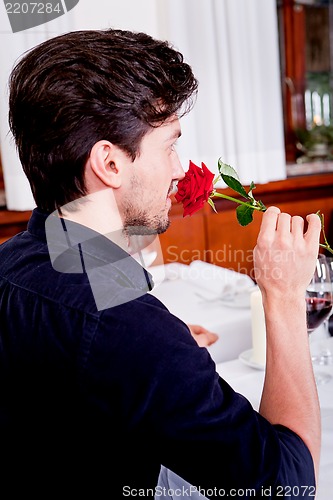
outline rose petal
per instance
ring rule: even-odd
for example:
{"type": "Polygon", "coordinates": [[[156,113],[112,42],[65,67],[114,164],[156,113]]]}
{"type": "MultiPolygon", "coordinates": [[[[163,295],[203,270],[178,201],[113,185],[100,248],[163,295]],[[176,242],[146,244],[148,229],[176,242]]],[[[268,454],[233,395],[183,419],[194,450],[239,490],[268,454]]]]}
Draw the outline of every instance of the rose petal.
{"type": "Polygon", "coordinates": [[[191,161],[189,163],[189,168],[182,180],[178,182],[177,192],[175,195],[177,202],[183,203],[184,211],[183,216],[191,215],[202,208],[213,190],[213,184],[214,174],[212,174],[203,162],[201,168],[196,165],[191,161]]]}

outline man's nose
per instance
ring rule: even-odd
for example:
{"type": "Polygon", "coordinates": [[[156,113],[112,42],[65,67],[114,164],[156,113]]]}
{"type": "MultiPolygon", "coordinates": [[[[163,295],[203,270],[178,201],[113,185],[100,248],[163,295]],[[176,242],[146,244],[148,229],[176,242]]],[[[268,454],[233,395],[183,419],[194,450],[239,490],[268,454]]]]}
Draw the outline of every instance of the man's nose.
{"type": "Polygon", "coordinates": [[[176,153],[173,167],[173,179],[178,181],[184,178],[185,177],[185,173],[178,156],[176,153]]]}

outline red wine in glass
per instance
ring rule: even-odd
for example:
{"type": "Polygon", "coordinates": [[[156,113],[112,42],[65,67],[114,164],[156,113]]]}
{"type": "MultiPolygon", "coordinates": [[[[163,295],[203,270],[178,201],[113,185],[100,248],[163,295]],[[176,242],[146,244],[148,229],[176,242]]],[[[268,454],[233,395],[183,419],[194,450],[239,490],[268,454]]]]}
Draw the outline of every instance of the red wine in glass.
{"type": "MultiPolygon", "coordinates": [[[[306,300],[307,320],[307,330],[309,335],[321,325],[330,315],[332,308],[332,283],[328,264],[325,255],[319,253],[314,274],[307,288],[305,300],[306,300]]],[[[329,382],[333,378],[330,374],[323,372],[316,371],[315,372],[315,379],[318,385],[329,382]]],[[[312,361],[315,365],[317,361],[317,356],[312,356],[312,361]]]]}
{"type": "Polygon", "coordinates": [[[331,311],[332,307],[332,302],[324,298],[319,297],[315,297],[307,296],[306,301],[307,319],[308,333],[310,333],[318,327],[329,315],[331,311]]]}

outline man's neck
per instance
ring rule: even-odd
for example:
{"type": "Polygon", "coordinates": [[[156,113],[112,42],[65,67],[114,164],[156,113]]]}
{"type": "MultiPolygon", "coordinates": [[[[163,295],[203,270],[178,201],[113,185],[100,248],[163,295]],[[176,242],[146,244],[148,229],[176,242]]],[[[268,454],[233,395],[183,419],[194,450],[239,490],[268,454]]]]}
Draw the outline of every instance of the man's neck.
{"type": "Polygon", "coordinates": [[[129,241],[124,231],[122,219],[117,205],[115,199],[112,189],[105,189],[94,193],[91,193],[75,201],[61,207],[61,212],[59,216],[65,219],[75,222],[91,229],[103,235],[115,243],[126,251],[128,251],[129,241]]]}

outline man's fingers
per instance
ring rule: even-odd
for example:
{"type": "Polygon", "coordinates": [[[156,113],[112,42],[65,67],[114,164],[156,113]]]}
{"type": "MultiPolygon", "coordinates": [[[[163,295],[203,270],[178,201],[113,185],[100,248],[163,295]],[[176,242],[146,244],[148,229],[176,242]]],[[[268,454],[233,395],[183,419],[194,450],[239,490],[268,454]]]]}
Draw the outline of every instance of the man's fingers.
{"type": "Polygon", "coordinates": [[[316,241],[319,240],[321,228],[321,221],[317,214],[309,214],[306,218],[309,226],[305,234],[304,231],[304,219],[299,216],[295,216],[291,217],[288,213],[281,213],[279,208],[272,206],[267,209],[263,216],[262,222],[259,234],[258,239],[264,235],[265,239],[266,240],[273,236],[273,235],[277,229],[282,234],[286,235],[291,232],[296,236],[301,236],[304,232],[304,237],[309,244],[316,244],[316,241]]]}
{"type": "Polygon", "coordinates": [[[293,234],[295,237],[299,237],[303,236],[304,232],[304,220],[302,217],[298,216],[293,216],[291,219],[291,230],[293,234]]]}
{"type": "Polygon", "coordinates": [[[217,341],[218,339],[218,335],[214,333],[210,332],[207,331],[207,333],[195,334],[194,337],[200,347],[207,347],[211,345],[217,341]]]}
{"type": "Polygon", "coordinates": [[[308,223],[308,227],[304,237],[309,244],[312,245],[316,245],[316,243],[319,247],[319,241],[321,229],[321,221],[318,215],[313,213],[314,214],[309,214],[306,218],[308,223]]]}
{"type": "Polygon", "coordinates": [[[264,234],[266,239],[267,234],[273,235],[276,229],[277,224],[277,220],[280,213],[280,209],[278,207],[272,206],[271,206],[264,212],[258,237],[259,240],[264,234]]]}
{"type": "Polygon", "coordinates": [[[291,229],[291,216],[287,213],[282,213],[278,215],[277,224],[277,229],[281,234],[282,235],[289,236],[291,229]]]}
{"type": "Polygon", "coordinates": [[[196,341],[200,347],[206,347],[213,344],[214,343],[218,340],[218,335],[208,330],[200,325],[195,325],[189,324],[187,325],[189,328],[192,336],[196,341]]]}

